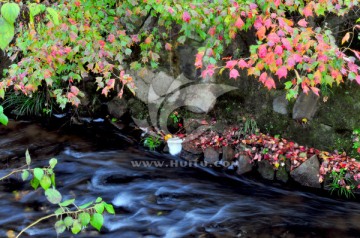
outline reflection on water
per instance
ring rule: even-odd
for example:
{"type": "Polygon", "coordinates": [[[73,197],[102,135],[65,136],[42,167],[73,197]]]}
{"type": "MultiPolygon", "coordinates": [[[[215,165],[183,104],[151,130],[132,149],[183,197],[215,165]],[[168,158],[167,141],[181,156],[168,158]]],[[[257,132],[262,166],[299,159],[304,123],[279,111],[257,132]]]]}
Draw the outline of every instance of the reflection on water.
{"type": "MultiPolygon", "coordinates": [[[[345,202],[297,191],[285,190],[240,178],[232,178],[222,173],[209,173],[199,168],[135,168],[131,166],[131,160],[163,160],[166,164],[174,157],[151,154],[132,147],[125,150],[92,151],[93,142],[77,139],[84,149],[63,145],[56,156],[59,162],[56,171],[59,190],[65,195],[64,199],[75,197],[79,204],[95,199],[99,196],[115,205],[116,215],[106,215],[105,224],[101,234],[89,229],[77,237],[166,237],[170,238],[181,237],[349,237],[357,237],[360,230],[360,204],[355,202],[345,202]]],[[[53,208],[48,204],[40,191],[32,191],[29,186],[18,182],[10,189],[6,188],[7,183],[0,185],[0,237],[6,237],[5,232],[10,229],[17,231],[43,215],[50,213],[53,208]],[[14,188],[24,192],[19,194],[13,193],[14,188]]],[[[21,130],[4,133],[0,136],[0,150],[7,150],[1,146],[5,140],[7,144],[27,141],[25,125],[21,130]]],[[[27,235],[33,237],[56,237],[54,229],[49,227],[52,222],[42,223],[30,229],[27,235]]],[[[53,136],[52,140],[62,137],[57,134],[43,131],[53,136]]],[[[67,232],[60,237],[72,237],[67,232]]],[[[25,143],[22,148],[30,146],[25,143]]],[[[44,160],[38,164],[48,162],[44,160]]]]}

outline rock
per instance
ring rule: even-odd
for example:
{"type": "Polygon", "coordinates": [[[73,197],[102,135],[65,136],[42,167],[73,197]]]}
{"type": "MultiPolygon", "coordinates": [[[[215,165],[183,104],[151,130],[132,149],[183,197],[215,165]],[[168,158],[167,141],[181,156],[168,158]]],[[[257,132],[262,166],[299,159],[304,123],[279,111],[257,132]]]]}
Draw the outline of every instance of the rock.
{"type": "Polygon", "coordinates": [[[165,153],[169,153],[169,148],[167,144],[166,144],[163,149],[164,154],[165,153]]]}
{"type": "Polygon", "coordinates": [[[116,97],[111,100],[111,101],[107,103],[108,111],[109,114],[113,117],[117,118],[121,118],[127,111],[127,104],[125,100],[125,99],[117,97],[116,97]]]}
{"type": "Polygon", "coordinates": [[[214,164],[219,161],[219,154],[214,148],[210,147],[209,147],[205,149],[204,154],[204,161],[209,164],[214,164]]]}
{"type": "Polygon", "coordinates": [[[177,53],[179,60],[179,67],[181,72],[188,78],[194,81],[197,77],[197,73],[196,69],[194,65],[195,59],[195,55],[196,57],[198,47],[195,47],[191,45],[187,44],[183,45],[181,45],[177,47],[177,53]]]}
{"type": "Polygon", "coordinates": [[[184,121],[184,127],[186,131],[187,134],[189,134],[196,130],[196,129],[202,125],[201,122],[201,120],[197,119],[189,118],[185,118],[184,121]]]}
{"type": "Polygon", "coordinates": [[[274,180],[274,172],[273,165],[272,165],[268,162],[270,161],[264,160],[258,162],[258,171],[261,175],[264,178],[270,180],[274,180]]]}
{"type": "Polygon", "coordinates": [[[319,172],[320,166],[319,161],[316,155],[314,155],[309,159],[304,162],[298,167],[292,171],[290,173],[291,177],[297,182],[304,186],[318,188],[322,187],[319,181],[319,172]]]}
{"type": "Polygon", "coordinates": [[[233,160],[235,156],[235,152],[233,148],[230,146],[225,146],[223,147],[223,151],[222,160],[230,163],[227,164],[231,165],[230,164],[233,160]]]}
{"type": "Polygon", "coordinates": [[[193,162],[197,162],[201,160],[202,156],[202,154],[193,154],[187,151],[183,150],[182,150],[180,154],[180,157],[188,161],[193,162]]]}
{"type": "Polygon", "coordinates": [[[0,48],[0,79],[4,78],[3,77],[3,70],[8,68],[11,64],[12,62],[7,56],[5,52],[3,52],[0,48]]]}
{"type": "Polygon", "coordinates": [[[277,97],[273,100],[273,111],[274,111],[281,114],[286,115],[288,114],[287,108],[288,106],[288,101],[285,96],[286,95],[281,95],[277,97]]]}
{"type": "Polygon", "coordinates": [[[305,93],[301,93],[299,97],[297,99],[294,105],[293,110],[293,115],[292,115],[294,120],[300,120],[304,118],[310,119],[311,120],[315,114],[317,110],[319,97],[310,91],[307,96],[305,93]]]}
{"type": "Polygon", "coordinates": [[[234,87],[222,84],[205,83],[201,83],[197,84],[190,85],[184,89],[183,94],[185,95],[184,100],[184,105],[186,105],[188,110],[195,113],[207,113],[212,110],[216,102],[217,97],[221,96],[223,94],[232,90],[237,89],[234,87]]]}
{"type": "Polygon", "coordinates": [[[183,143],[182,146],[183,150],[184,150],[190,153],[198,155],[203,153],[202,149],[197,147],[193,142],[185,142],[187,143],[183,143]]]}
{"type": "Polygon", "coordinates": [[[252,169],[252,165],[250,157],[245,155],[240,155],[237,161],[238,161],[238,167],[236,173],[239,175],[241,175],[251,171],[252,169]]]}
{"type": "Polygon", "coordinates": [[[282,166],[283,167],[279,167],[276,173],[276,179],[284,183],[286,183],[288,181],[289,177],[288,172],[287,174],[286,168],[282,166]]]}

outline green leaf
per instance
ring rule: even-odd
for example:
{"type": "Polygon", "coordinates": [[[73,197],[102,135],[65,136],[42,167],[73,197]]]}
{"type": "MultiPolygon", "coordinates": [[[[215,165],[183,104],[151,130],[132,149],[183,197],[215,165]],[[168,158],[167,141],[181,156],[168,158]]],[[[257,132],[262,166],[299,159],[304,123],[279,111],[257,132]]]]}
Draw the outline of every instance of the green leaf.
{"type": "Polygon", "coordinates": [[[115,211],[112,204],[105,204],[105,208],[108,213],[111,214],[115,214],[115,211]]]}
{"type": "Polygon", "coordinates": [[[4,19],[11,24],[14,24],[20,12],[20,7],[15,3],[6,3],[2,6],[1,10],[1,14],[4,19]]]}
{"type": "Polygon", "coordinates": [[[22,172],[21,176],[23,181],[27,180],[30,174],[29,171],[26,170],[22,172]]]}
{"type": "Polygon", "coordinates": [[[46,8],[45,5],[41,4],[31,3],[33,4],[29,4],[28,9],[29,7],[30,17],[30,23],[33,24],[34,22],[34,16],[35,16],[45,11],[46,8]]]}
{"type": "Polygon", "coordinates": [[[8,123],[8,117],[4,114],[0,114],[0,123],[6,126],[8,123]]]}
{"type": "Polygon", "coordinates": [[[64,223],[64,221],[60,220],[56,222],[54,226],[57,234],[63,233],[65,231],[66,227],[64,223]]]}
{"type": "Polygon", "coordinates": [[[34,177],[30,182],[30,185],[35,189],[37,189],[40,183],[38,179],[34,177]]]}
{"type": "Polygon", "coordinates": [[[100,203],[102,200],[102,198],[100,197],[98,197],[95,202],[98,203],[100,203]]]}
{"type": "Polygon", "coordinates": [[[27,149],[25,154],[26,162],[26,163],[29,167],[31,163],[31,159],[28,149],[27,149]]]}
{"type": "Polygon", "coordinates": [[[0,18],[0,49],[4,50],[9,44],[12,40],[14,36],[15,32],[14,26],[6,21],[1,17],[0,18]]]}
{"type": "Polygon", "coordinates": [[[73,225],[71,229],[72,233],[75,234],[79,233],[81,230],[81,225],[78,220],[75,220],[73,223],[73,225]]]}
{"type": "Polygon", "coordinates": [[[59,25],[60,22],[59,21],[58,13],[55,9],[49,7],[47,8],[46,9],[47,13],[48,11],[48,15],[47,15],[50,20],[55,24],[53,25],[59,25]]]}
{"type": "Polygon", "coordinates": [[[86,212],[79,214],[79,217],[78,218],[82,226],[87,226],[89,224],[90,220],[90,214],[88,213],[84,213],[86,212]]]}
{"type": "Polygon", "coordinates": [[[53,173],[53,175],[52,173],[50,177],[52,185],[55,187],[56,186],[55,179],[55,173],[53,173]]]}
{"type": "Polygon", "coordinates": [[[99,231],[100,231],[101,228],[103,224],[104,218],[103,220],[103,215],[102,215],[98,213],[94,213],[91,217],[90,223],[93,227],[99,231]]]}
{"type": "Polygon", "coordinates": [[[41,186],[45,191],[50,188],[51,184],[51,180],[49,176],[48,175],[44,175],[40,181],[40,184],[41,186]]]}
{"type": "Polygon", "coordinates": [[[73,225],[74,221],[74,220],[71,216],[67,216],[64,220],[64,223],[66,227],[69,227],[73,225]]]}
{"type": "Polygon", "coordinates": [[[57,159],[56,158],[52,158],[51,160],[50,158],[49,164],[51,168],[54,168],[55,167],[57,163],[57,159]]]}
{"type": "Polygon", "coordinates": [[[97,212],[98,213],[102,214],[104,210],[105,206],[104,208],[104,203],[98,203],[100,204],[96,204],[94,207],[97,212]]]}
{"type": "Polygon", "coordinates": [[[58,216],[62,214],[64,211],[62,208],[57,208],[59,209],[55,210],[54,214],[58,216]]]}
{"type": "Polygon", "coordinates": [[[89,202],[78,207],[81,209],[84,209],[88,207],[93,204],[93,201],[92,201],[90,202],[89,202]]]}
{"type": "Polygon", "coordinates": [[[64,207],[74,203],[75,199],[71,199],[64,201],[60,203],[59,204],[59,205],[64,207]]]}
{"type": "Polygon", "coordinates": [[[53,188],[52,188],[45,190],[45,195],[49,202],[53,204],[59,204],[61,202],[62,196],[60,193],[60,192],[53,188]]]}
{"type": "Polygon", "coordinates": [[[34,170],[34,174],[35,178],[36,178],[40,181],[44,175],[44,173],[43,169],[39,168],[35,168],[34,170]]]}

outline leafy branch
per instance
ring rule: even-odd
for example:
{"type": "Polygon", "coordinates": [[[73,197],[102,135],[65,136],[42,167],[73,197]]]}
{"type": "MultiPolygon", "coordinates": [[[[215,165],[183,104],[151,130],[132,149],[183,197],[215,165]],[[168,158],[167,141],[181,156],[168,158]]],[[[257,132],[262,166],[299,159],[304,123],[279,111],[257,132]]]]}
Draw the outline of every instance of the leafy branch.
{"type": "Polygon", "coordinates": [[[99,197],[95,200],[79,206],[75,205],[75,199],[71,199],[62,201],[62,195],[55,187],[55,176],[54,169],[57,163],[57,159],[53,158],[49,160],[49,166],[42,168],[36,168],[32,169],[30,168],[31,162],[31,158],[27,149],[25,155],[27,169],[16,169],[1,178],[0,181],[1,181],[15,174],[21,173],[21,176],[24,181],[32,177],[30,184],[35,190],[40,186],[43,188],[45,196],[50,203],[58,205],[59,207],[54,213],[40,218],[20,231],[16,238],[21,236],[25,231],[42,221],[55,217],[58,219],[54,225],[57,234],[63,233],[68,228],[73,234],[77,234],[88,226],[89,224],[99,231],[103,225],[104,221],[103,215],[105,211],[110,214],[116,214],[112,205],[103,201],[101,197],[99,197]]]}

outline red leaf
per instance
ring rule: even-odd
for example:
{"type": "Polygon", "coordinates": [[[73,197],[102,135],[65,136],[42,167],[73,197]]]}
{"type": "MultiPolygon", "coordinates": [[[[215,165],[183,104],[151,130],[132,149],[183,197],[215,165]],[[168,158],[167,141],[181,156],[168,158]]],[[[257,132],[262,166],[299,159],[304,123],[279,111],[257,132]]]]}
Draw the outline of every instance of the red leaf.
{"type": "Polygon", "coordinates": [[[265,38],[266,28],[267,27],[264,26],[260,27],[258,31],[257,30],[256,34],[260,40],[264,39],[265,38]]]}
{"type": "Polygon", "coordinates": [[[283,53],[283,48],[279,45],[278,44],[275,48],[274,53],[278,55],[282,55],[283,53]]]}
{"type": "Polygon", "coordinates": [[[167,43],[165,44],[165,48],[167,51],[171,51],[172,49],[172,45],[169,43],[167,43]]]}
{"type": "Polygon", "coordinates": [[[238,60],[231,60],[226,62],[226,66],[225,67],[229,69],[235,68],[233,67],[236,66],[238,62],[236,61],[238,60]]]}
{"type": "Polygon", "coordinates": [[[265,82],[267,78],[267,74],[268,73],[264,72],[260,75],[259,79],[260,81],[261,82],[265,84],[265,82]]]}
{"type": "Polygon", "coordinates": [[[289,40],[285,39],[287,38],[282,38],[281,40],[285,48],[290,51],[291,50],[292,50],[291,44],[290,44],[289,40]]]}
{"type": "Polygon", "coordinates": [[[78,95],[78,94],[80,90],[75,86],[71,86],[70,90],[71,92],[74,96],[78,95]]]}
{"type": "Polygon", "coordinates": [[[243,27],[244,23],[242,19],[240,18],[242,17],[238,17],[236,23],[235,21],[235,26],[239,29],[241,29],[243,27]]]}
{"type": "Polygon", "coordinates": [[[190,14],[186,11],[185,11],[182,16],[183,21],[184,21],[188,23],[189,23],[189,22],[191,18],[190,14]]]}
{"type": "Polygon", "coordinates": [[[112,34],[110,34],[107,39],[110,43],[113,43],[115,40],[115,36],[112,34]]]}
{"type": "Polygon", "coordinates": [[[230,78],[232,78],[236,79],[239,75],[239,74],[238,70],[234,69],[233,68],[230,72],[230,78]]]}
{"type": "Polygon", "coordinates": [[[355,78],[357,83],[360,84],[360,75],[357,75],[356,78],[355,78]]]}
{"type": "Polygon", "coordinates": [[[216,27],[212,27],[208,30],[208,34],[212,36],[214,36],[216,32],[216,27]]]}
{"type": "Polygon", "coordinates": [[[277,70],[276,74],[280,80],[282,77],[286,78],[287,76],[287,70],[285,66],[283,66],[277,70]]]}
{"type": "Polygon", "coordinates": [[[259,56],[260,58],[264,58],[265,57],[267,53],[267,49],[265,44],[262,45],[258,48],[259,52],[259,56]]]}
{"type": "Polygon", "coordinates": [[[311,89],[315,95],[316,94],[318,97],[319,95],[319,90],[320,92],[319,88],[315,87],[311,87],[311,89]]]}
{"type": "Polygon", "coordinates": [[[303,9],[303,13],[305,17],[308,17],[313,15],[312,9],[312,5],[310,3],[303,9]]]}
{"type": "Polygon", "coordinates": [[[265,82],[265,86],[270,90],[272,88],[276,88],[275,83],[272,77],[268,77],[266,81],[265,82]]]}
{"type": "Polygon", "coordinates": [[[242,69],[245,68],[249,67],[249,64],[247,62],[242,59],[238,62],[238,67],[242,69]]]}
{"type": "Polygon", "coordinates": [[[308,21],[307,23],[305,19],[302,19],[298,21],[298,25],[302,27],[307,27],[308,21]]]}

